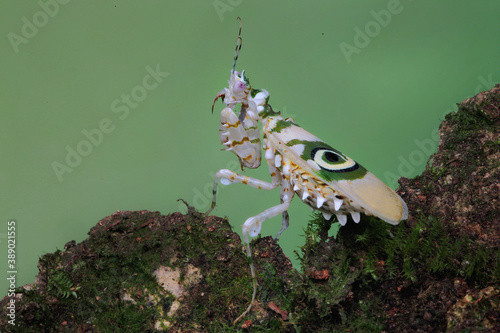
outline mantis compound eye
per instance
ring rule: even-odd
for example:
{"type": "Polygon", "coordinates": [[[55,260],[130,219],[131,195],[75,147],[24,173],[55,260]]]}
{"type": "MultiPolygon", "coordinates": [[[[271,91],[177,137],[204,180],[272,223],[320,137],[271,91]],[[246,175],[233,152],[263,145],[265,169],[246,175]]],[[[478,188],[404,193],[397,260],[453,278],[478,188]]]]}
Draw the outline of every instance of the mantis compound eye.
{"type": "Polygon", "coordinates": [[[311,159],[315,162],[324,170],[332,172],[346,172],[356,170],[359,166],[356,162],[348,157],[341,154],[329,148],[314,148],[311,153],[311,159]]]}
{"type": "Polygon", "coordinates": [[[239,80],[237,80],[232,87],[233,93],[236,94],[240,93],[246,90],[246,84],[243,82],[239,80]]]}

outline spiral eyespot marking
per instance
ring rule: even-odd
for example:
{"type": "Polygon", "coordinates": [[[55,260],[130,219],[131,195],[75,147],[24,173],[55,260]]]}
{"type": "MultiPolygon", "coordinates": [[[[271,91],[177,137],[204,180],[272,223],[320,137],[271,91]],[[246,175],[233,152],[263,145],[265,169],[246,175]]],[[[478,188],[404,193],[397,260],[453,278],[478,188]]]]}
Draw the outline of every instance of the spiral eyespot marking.
{"type": "Polygon", "coordinates": [[[339,153],[329,148],[323,147],[316,147],[311,152],[311,159],[322,169],[327,171],[339,173],[344,172],[348,172],[353,171],[359,168],[359,165],[355,161],[350,158],[339,153]]]}

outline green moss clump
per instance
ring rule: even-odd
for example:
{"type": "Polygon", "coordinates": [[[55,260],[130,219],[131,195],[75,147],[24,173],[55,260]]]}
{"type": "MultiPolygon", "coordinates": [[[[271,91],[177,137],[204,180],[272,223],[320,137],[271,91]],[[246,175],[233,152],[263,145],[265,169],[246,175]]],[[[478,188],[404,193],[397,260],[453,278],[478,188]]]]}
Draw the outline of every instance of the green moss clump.
{"type": "Polygon", "coordinates": [[[417,225],[413,226],[403,223],[397,226],[392,226],[375,218],[363,217],[359,224],[349,223],[341,229],[336,239],[327,235],[328,226],[331,222],[325,220],[321,214],[315,214],[306,229],[306,244],[301,248],[303,256],[299,256],[304,274],[296,276],[291,289],[291,311],[302,325],[320,332],[350,329],[354,331],[373,332],[382,332],[389,317],[395,315],[396,304],[404,297],[414,298],[413,302],[416,309],[428,297],[439,297],[448,298],[454,292],[453,281],[459,278],[469,284],[482,287],[499,282],[497,253],[493,253],[492,249],[465,237],[452,238],[442,222],[432,216],[419,216],[417,225]],[[429,281],[449,281],[436,290],[428,285],[429,281]],[[327,269],[329,278],[324,280],[318,277],[313,273],[327,269]],[[390,307],[392,298],[398,299],[394,303],[394,309],[390,307]],[[317,231],[317,235],[312,235],[313,231],[317,231]]]}

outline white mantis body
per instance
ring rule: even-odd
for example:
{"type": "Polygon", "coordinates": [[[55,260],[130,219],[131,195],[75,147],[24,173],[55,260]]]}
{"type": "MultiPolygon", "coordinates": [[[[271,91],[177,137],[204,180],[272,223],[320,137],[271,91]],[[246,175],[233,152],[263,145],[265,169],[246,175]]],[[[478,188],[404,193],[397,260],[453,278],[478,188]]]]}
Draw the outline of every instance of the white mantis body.
{"type": "MultiPolygon", "coordinates": [[[[216,173],[214,185],[212,206],[207,214],[213,210],[216,204],[216,191],[219,178],[222,184],[241,183],[260,189],[270,190],[280,187],[280,204],[269,208],[258,214],[247,219],[243,225],[242,229],[247,255],[251,260],[251,253],[248,236],[254,237],[259,234],[263,222],[277,215],[282,215],[282,227],[276,236],[277,239],[290,223],[287,210],[295,194],[313,209],[321,211],[326,219],[336,216],[341,225],[345,225],[349,214],[356,223],[360,221],[360,213],[376,216],[385,221],[394,225],[407,218],[408,214],[407,206],[401,198],[374,175],[356,162],[297,125],[291,118],[284,118],[269,105],[269,94],[266,90],[252,88],[244,72],[240,73],[234,70],[241,46],[241,25],[237,43],[233,65],[227,87],[220,91],[214,100],[224,98],[223,102],[226,106],[221,112],[221,120],[219,130],[221,141],[227,151],[231,151],[237,155],[242,167],[257,168],[261,163],[261,147],[259,122],[263,132],[262,147],[265,152],[264,157],[268,165],[271,176],[271,182],[244,176],[227,169],[221,169],[216,173]],[[237,105],[242,105],[238,116],[234,111],[237,105]]],[[[253,293],[249,308],[233,322],[238,321],[249,312],[255,300],[257,284],[253,261],[250,265],[253,282],[253,293]]]]}

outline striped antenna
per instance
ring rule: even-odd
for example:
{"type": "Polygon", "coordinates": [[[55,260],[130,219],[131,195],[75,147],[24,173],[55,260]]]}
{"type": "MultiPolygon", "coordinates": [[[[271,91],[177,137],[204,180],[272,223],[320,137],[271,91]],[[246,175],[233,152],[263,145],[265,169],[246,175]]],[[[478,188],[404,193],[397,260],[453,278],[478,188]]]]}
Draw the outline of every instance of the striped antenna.
{"type": "Polygon", "coordinates": [[[232,70],[234,73],[236,64],[242,45],[241,31],[242,29],[242,21],[240,17],[236,17],[238,18],[236,19],[240,21],[240,26],[237,40],[234,57],[232,70]]]}
{"type": "MultiPolygon", "coordinates": [[[[242,27],[242,21],[240,17],[236,17],[238,18],[236,19],[240,21],[240,26],[238,36],[236,43],[235,53],[234,54],[233,65],[231,73],[234,73],[237,60],[241,49],[242,43],[241,33],[242,27]]],[[[213,101],[212,108],[212,113],[213,115],[214,106],[216,101],[220,98],[224,98],[225,96],[225,89],[222,89],[216,96],[213,101]]],[[[240,114],[240,120],[241,122],[245,118],[245,114],[244,109],[240,114]]]]}

